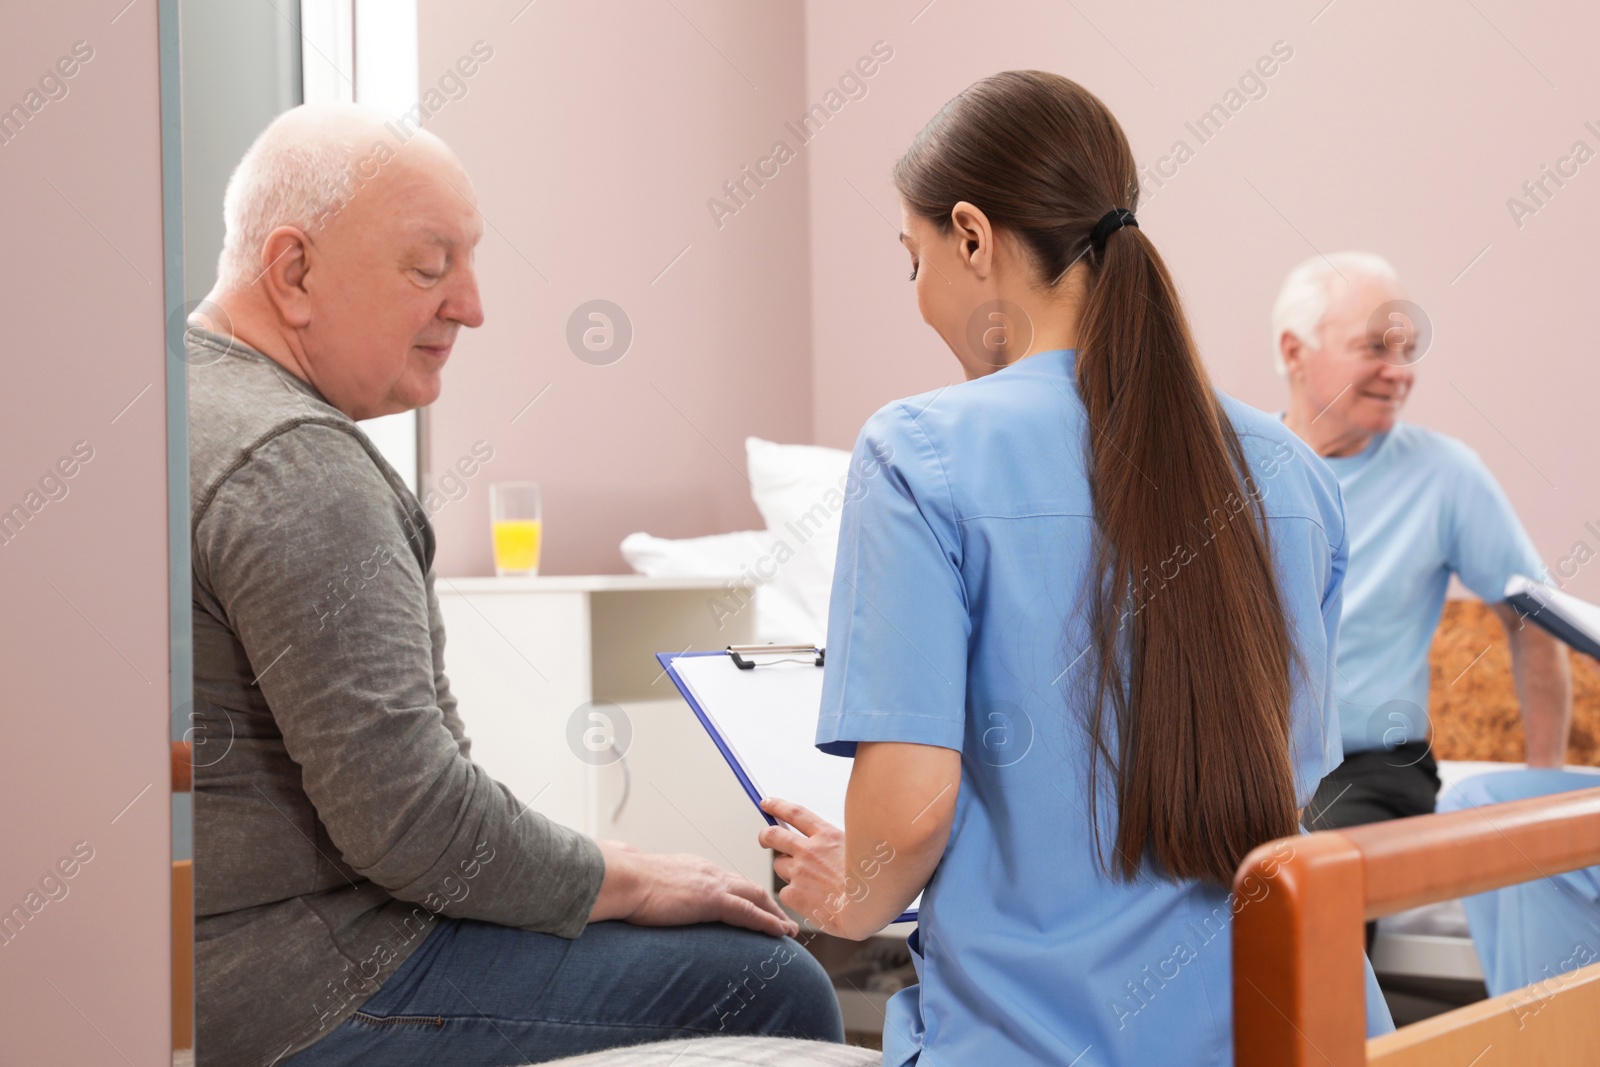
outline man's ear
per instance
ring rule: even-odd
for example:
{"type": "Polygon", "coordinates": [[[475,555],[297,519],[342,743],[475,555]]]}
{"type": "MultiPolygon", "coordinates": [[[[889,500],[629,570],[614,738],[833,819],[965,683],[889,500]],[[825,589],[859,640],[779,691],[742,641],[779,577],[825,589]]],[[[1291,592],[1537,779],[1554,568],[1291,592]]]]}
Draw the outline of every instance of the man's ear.
{"type": "Polygon", "coordinates": [[[982,278],[987,278],[993,266],[995,250],[995,233],[985,213],[970,202],[960,201],[951,210],[953,236],[959,243],[958,255],[982,278]]]}
{"type": "Polygon", "coordinates": [[[1290,331],[1284,330],[1279,338],[1279,351],[1288,378],[1295,378],[1303,368],[1307,350],[1300,338],[1290,331]]]}
{"type": "Polygon", "coordinates": [[[311,305],[307,283],[311,264],[312,250],[309,237],[297,227],[285,225],[277,228],[269,234],[262,248],[262,272],[255,284],[261,287],[284,323],[290,327],[302,328],[309,324],[311,317],[311,305]]]}

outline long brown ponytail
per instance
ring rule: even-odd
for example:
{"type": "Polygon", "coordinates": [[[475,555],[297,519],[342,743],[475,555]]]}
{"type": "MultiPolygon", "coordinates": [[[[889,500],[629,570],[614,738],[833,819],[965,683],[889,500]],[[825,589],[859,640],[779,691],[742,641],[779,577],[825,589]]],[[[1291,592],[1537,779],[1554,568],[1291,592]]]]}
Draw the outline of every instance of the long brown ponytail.
{"type": "Polygon", "coordinates": [[[1078,326],[1077,377],[1089,424],[1085,458],[1098,527],[1085,612],[1093,654],[1084,721],[1089,735],[1089,813],[1097,841],[1104,766],[1110,767],[1118,821],[1113,858],[1098,856],[1102,866],[1131,881],[1147,858],[1168,876],[1229,884],[1244,854],[1261,842],[1296,832],[1297,816],[1289,748],[1291,641],[1277,590],[1265,519],[1241,446],[1205,372],[1171,278],[1151,241],[1135,226],[1116,230],[1097,250],[1089,239],[1094,226],[1110,209],[1138,207],[1136,163],[1118,122],[1095,96],[1065,77],[1037,71],[1010,71],[984,79],[957,96],[927,125],[894,169],[894,184],[910,208],[948,233],[954,204],[968,200],[1028,249],[1046,285],[1054,285],[1080,257],[1089,275],[1078,326]]]}

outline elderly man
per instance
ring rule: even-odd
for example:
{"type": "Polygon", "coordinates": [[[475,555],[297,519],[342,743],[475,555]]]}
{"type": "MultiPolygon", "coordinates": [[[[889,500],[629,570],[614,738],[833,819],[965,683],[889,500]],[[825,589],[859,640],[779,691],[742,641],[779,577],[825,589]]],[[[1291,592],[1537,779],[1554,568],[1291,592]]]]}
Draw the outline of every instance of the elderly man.
{"type": "Polygon", "coordinates": [[[589,838],[546,819],[475,765],[443,666],[444,633],[433,585],[434,534],[423,509],[354,421],[431,403],[460,329],[483,322],[473,257],[482,229],[469,180],[452,154],[430,133],[387,129],[380,117],[355,108],[300,107],[278,118],[249,150],[228,185],[220,278],[189,335],[195,715],[202,738],[195,774],[198,1062],[225,1067],[370,1063],[477,1065],[524,1063],[656,1039],[719,1033],[841,1040],[839,1009],[826,975],[789,935],[799,932],[768,892],[693,855],[655,855],[589,838]]]}
{"type": "Polygon", "coordinates": [[[1323,781],[1305,815],[1311,829],[1334,828],[1433,812],[1440,784],[1430,747],[1428,718],[1429,652],[1452,573],[1491,606],[1508,634],[1530,765],[1554,768],[1564,761],[1570,717],[1570,674],[1563,647],[1542,631],[1525,624],[1505,601],[1505,583],[1515,573],[1539,578],[1543,565],[1502,490],[1473,451],[1449,437],[1397,419],[1415,381],[1419,338],[1394,269],[1378,255],[1348,252],[1308,260],[1290,272],[1273,310],[1274,355],[1291,391],[1284,421],[1326,461],[1341,485],[1347,517],[1349,555],[1335,673],[1346,761],[1323,781]]]}

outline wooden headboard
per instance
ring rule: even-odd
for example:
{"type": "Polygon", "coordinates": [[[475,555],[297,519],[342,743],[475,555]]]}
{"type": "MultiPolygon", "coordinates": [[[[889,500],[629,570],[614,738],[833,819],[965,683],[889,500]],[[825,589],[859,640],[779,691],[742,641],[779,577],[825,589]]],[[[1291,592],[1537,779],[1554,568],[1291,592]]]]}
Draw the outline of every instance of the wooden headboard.
{"type": "MultiPolygon", "coordinates": [[[[1489,607],[1476,599],[1448,600],[1430,654],[1430,711],[1434,732],[1434,754],[1440,759],[1520,762],[1524,757],[1523,735],[1510,665],[1509,645],[1503,628],[1489,607]]],[[[1573,720],[1568,763],[1600,766],[1600,669],[1592,659],[1571,652],[1573,685],[1573,720]]]]}

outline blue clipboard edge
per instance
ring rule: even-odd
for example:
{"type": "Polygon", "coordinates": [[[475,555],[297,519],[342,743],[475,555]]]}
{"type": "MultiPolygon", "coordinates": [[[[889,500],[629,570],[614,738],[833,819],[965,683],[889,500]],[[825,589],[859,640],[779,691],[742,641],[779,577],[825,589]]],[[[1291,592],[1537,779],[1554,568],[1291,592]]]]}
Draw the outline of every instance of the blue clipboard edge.
{"type": "MultiPolygon", "coordinates": [[[[656,658],[713,742],[763,819],[770,825],[777,826],[780,822],[760,808],[761,795],[687,685],[673,666],[673,661],[680,658],[716,656],[726,656],[727,652],[720,650],[656,653],[656,658]]],[[[895,919],[893,923],[918,922],[918,910],[908,910],[895,919]]]]}
{"type": "Polygon", "coordinates": [[[1573,626],[1559,614],[1560,609],[1552,603],[1548,603],[1534,591],[1527,590],[1511,594],[1506,598],[1508,603],[1528,621],[1536,625],[1572,648],[1600,661],[1600,646],[1587,634],[1573,626]]]}
{"type": "Polygon", "coordinates": [[[761,795],[691,691],[671,663],[678,658],[725,656],[725,651],[698,651],[694,652],[656,653],[657,659],[714,743],[763,818],[770,825],[779,825],[778,821],[760,808],[761,795]]]}

